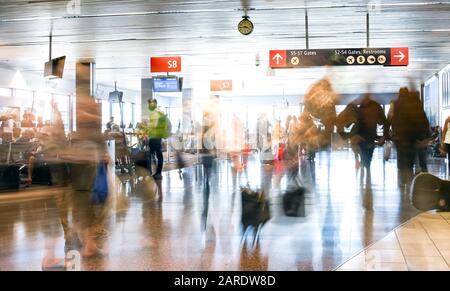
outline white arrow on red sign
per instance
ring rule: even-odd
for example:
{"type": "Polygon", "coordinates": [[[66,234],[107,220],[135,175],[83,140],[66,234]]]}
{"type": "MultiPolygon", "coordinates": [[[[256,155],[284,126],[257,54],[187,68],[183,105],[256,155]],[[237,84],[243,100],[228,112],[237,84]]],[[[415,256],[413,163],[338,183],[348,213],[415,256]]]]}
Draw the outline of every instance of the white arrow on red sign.
{"type": "Polygon", "coordinates": [[[401,51],[400,50],[398,55],[394,55],[395,58],[399,58],[399,60],[397,61],[402,62],[404,60],[405,56],[405,54],[401,51]]]}
{"type": "Polygon", "coordinates": [[[406,48],[391,48],[391,56],[390,65],[397,66],[407,66],[409,62],[409,49],[405,47],[406,48]]]}
{"type": "Polygon", "coordinates": [[[270,67],[273,68],[283,68],[287,67],[287,51],[285,50],[271,50],[269,53],[270,67]]]}
{"type": "Polygon", "coordinates": [[[284,59],[278,52],[273,58],[273,60],[276,60],[278,66],[280,63],[280,61],[284,59]]]}

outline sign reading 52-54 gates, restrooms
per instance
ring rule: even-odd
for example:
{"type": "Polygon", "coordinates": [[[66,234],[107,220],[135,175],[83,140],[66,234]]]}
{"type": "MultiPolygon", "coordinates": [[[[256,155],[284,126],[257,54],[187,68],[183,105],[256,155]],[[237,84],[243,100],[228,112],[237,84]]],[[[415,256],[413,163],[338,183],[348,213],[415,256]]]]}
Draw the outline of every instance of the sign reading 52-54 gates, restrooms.
{"type": "Polygon", "coordinates": [[[409,52],[408,48],[358,48],[354,49],[328,49],[306,50],[270,50],[270,68],[296,68],[316,66],[335,66],[358,65],[372,65],[395,66],[407,66],[409,63],[409,52]]]}

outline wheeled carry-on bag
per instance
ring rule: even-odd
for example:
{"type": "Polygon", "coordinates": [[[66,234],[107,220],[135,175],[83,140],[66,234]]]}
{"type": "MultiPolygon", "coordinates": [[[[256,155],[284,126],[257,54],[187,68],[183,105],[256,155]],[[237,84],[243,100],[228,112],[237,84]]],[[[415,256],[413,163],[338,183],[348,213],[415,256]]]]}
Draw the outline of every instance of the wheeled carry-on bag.
{"type": "Polygon", "coordinates": [[[131,151],[131,158],[135,165],[135,166],[147,169],[148,171],[150,168],[150,162],[149,155],[150,157],[149,151],[142,150],[138,148],[132,148],[131,151]]]}
{"type": "Polygon", "coordinates": [[[305,202],[305,195],[306,189],[302,187],[297,187],[299,188],[288,190],[283,196],[283,209],[286,216],[293,217],[305,217],[306,215],[305,202]]]}
{"type": "Polygon", "coordinates": [[[291,184],[288,188],[284,194],[282,199],[283,209],[285,215],[291,217],[306,217],[306,207],[305,203],[306,197],[306,188],[302,186],[302,183],[300,179],[297,175],[290,176],[291,184]]]}
{"type": "Polygon", "coordinates": [[[263,226],[271,217],[270,209],[268,200],[262,192],[258,191],[254,191],[248,187],[244,187],[246,188],[241,188],[242,208],[242,214],[241,221],[243,226],[244,232],[250,227],[253,227],[256,231],[263,226]]]}

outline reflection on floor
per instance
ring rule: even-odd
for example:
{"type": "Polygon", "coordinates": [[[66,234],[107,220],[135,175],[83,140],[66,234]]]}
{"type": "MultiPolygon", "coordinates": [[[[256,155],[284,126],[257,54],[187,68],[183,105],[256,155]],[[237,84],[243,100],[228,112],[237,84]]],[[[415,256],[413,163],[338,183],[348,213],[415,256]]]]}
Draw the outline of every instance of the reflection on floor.
{"type": "Polygon", "coordinates": [[[381,240],[372,245],[337,269],[341,271],[351,270],[358,271],[450,271],[450,213],[436,212],[422,213],[406,223],[391,233],[381,240]]]}
{"type": "MultiPolygon", "coordinates": [[[[323,152],[318,155],[315,162],[302,161],[299,171],[303,182],[309,189],[306,199],[306,217],[294,218],[284,216],[281,205],[282,195],[289,183],[282,165],[262,165],[255,159],[251,159],[246,171],[237,172],[232,170],[228,161],[218,161],[211,182],[211,194],[208,202],[203,196],[203,171],[201,166],[195,166],[184,169],[182,181],[177,170],[165,172],[161,185],[162,199],[158,199],[137,186],[125,177],[119,185],[120,190],[112,213],[101,231],[106,234],[107,247],[103,256],[81,260],[81,270],[333,270],[371,244],[377,241],[419,213],[410,204],[408,195],[400,192],[397,186],[397,173],[395,161],[383,162],[381,149],[375,153],[371,174],[356,170],[352,154],[348,151],[323,152]],[[269,189],[270,204],[272,219],[262,229],[258,246],[243,245],[240,224],[241,207],[239,186],[247,185],[269,189]]],[[[60,223],[54,197],[37,193],[34,200],[13,198],[44,190],[29,189],[16,194],[0,195],[0,270],[40,270],[43,257],[48,246],[47,225],[60,223]]],[[[60,224],[56,229],[60,235],[55,242],[55,255],[62,259],[65,255],[62,228],[60,224]]],[[[430,170],[441,177],[447,175],[438,170],[446,168],[442,160],[431,162],[430,170]]]]}

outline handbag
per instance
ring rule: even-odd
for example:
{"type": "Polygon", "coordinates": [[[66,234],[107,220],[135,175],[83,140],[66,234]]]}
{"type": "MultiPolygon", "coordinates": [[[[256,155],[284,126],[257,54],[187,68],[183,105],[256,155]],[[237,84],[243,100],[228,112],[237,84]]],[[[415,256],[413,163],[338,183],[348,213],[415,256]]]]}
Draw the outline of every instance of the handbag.
{"type": "Polygon", "coordinates": [[[107,165],[105,162],[101,162],[98,167],[97,174],[94,183],[93,189],[91,195],[91,202],[94,204],[104,204],[108,196],[108,184],[107,169],[107,165]]]}

